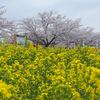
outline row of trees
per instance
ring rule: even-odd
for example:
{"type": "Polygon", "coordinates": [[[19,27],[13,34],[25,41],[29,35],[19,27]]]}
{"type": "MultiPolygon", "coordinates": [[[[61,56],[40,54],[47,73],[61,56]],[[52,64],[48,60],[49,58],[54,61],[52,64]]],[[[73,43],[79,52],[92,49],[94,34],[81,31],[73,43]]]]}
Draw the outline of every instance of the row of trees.
{"type": "Polygon", "coordinates": [[[25,33],[26,36],[27,34],[28,39],[32,41],[35,44],[40,44],[46,47],[51,46],[60,45],[69,46],[73,41],[76,44],[82,43],[83,41],[87,43],[90,43],[93,32],[93,29],[89,27],[85,27],[80,23],[80,19],[73,20],[68,18],[67,17],[52,11],[40,13],[38,15],[31,18],[27,18],[22,20],[22,21],[17,22],[17,24],[14,23],[16,22],[10,21],[9,21],[5,18],[3,16],[5,12],[4,7],[1,7],[0,10],[0,35],[5,36],[10,36],[10,41],[11,41],[14,34],[19,33],[25,33]]]}

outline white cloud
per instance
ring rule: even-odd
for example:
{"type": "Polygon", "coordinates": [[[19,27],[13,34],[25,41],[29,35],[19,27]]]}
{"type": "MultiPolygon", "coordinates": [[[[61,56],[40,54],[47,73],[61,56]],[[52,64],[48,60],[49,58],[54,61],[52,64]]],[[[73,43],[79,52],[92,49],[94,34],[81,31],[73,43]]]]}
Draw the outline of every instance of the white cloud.
{"type": "Polygon", "coordinates": [[[96,28],[97,32],[99,30],[100,32],[100,29],[97,27],[100,26],[99,17],[100,19],[100,0],[1,0],[0,1],[2,1],[1,4],[6,6],[7,10],[7,14],[6,14],[9,19],[22,19],[24,17],[31,17],[35,15],[39,12],[51,10],[54,10],[62,13],[69,17],[74,18],[80,18],[80,17],[82,18],[82,22],[87,25],[89,25],[96,28]]]}

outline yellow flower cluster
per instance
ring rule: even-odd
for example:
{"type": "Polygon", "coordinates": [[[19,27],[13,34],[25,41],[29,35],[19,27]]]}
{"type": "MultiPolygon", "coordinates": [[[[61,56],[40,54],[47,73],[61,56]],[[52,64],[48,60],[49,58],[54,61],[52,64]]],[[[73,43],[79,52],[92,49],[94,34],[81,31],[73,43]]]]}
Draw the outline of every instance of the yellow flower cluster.
{"type": "Polygon", "coordinates": [[[9,85],[4,82],[1,80],[0,81],[0,95],[1,99],[10,98],[12,96],[11,92],[11,88],[13,88],[12,85],[9,85]]]}
{"type": "Polygon", "coordinates": [[[96,53],[96,49],[93,47],[77,47],[72,49],[62,48],[52,47],[44,48],[40,46],[36,47],[34,47],[30,45],[26,47],[17,45],[17,46],[12,45],[8,45],[4,46],[0,45],[0,100],[100,100],[100,52],[96,53]]]}

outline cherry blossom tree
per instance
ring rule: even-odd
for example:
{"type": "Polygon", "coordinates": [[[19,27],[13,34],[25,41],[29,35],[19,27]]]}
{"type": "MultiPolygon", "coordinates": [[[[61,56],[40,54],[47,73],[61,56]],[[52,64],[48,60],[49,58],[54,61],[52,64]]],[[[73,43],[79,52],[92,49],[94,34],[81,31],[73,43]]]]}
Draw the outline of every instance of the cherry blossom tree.
{"type": "Polygon", "coordinates": [[[80,23],[80,19],[73,20],[68,18],[65,17],[67,16],[64,16],[55,12],[51,11],[49,12],[47,12],[39,13],[38,16],[35,16],[31,18],[27,18],[21,21],[20,25],[20,29],[21,28],[23,32],[28,33],[27,35],[29,36],[30,40],[37,44],[40,44],[46,47],[56,45],[60,43],[63,43],[68,46],[70,42],[71,41],[73,40],[74,41],[78,40],[79,37],[83,38],[82,34],[84,34],[84,35],[88,33],[92,32],[92,31],[85,29],[87,28],[82,28],[82,25],[80,23]]]}

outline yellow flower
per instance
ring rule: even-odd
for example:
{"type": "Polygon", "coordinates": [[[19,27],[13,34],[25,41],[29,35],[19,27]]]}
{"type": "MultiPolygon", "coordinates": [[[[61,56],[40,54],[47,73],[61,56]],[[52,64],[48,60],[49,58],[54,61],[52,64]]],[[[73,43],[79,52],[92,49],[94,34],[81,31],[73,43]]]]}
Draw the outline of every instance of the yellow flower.
{"type": "Polygon", "coordinates": [[[12,85],[8,85],[1,80],[0,81],[0,93],[5,97],[10,98],[12,95],[10,89],[11,91],[12,85]]]}

